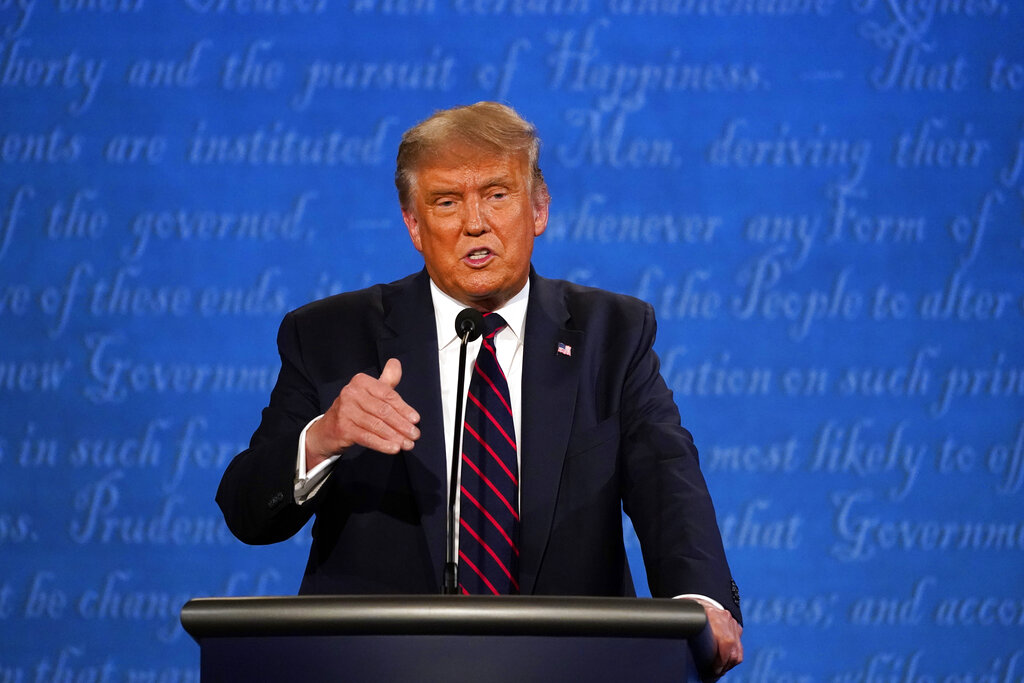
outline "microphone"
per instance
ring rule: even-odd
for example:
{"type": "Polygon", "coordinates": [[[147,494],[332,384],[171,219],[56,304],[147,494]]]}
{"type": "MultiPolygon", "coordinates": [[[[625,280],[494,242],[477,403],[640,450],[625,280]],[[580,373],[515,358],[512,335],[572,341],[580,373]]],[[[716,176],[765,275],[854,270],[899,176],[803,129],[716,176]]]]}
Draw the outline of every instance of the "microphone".
{"type": "Polygon", "coordinates": [[[466,353],[467,343],[480,337],[483,331],[483,314],[474,308],[466,308],[457,315],[455,322],[456,332],[461,341],[459,356],[454,433],[452,444],[448,508],[447,553],[443,575],[442,594],[456,594],[458,590],[456,550],[455,545],[455,504],[458,493],[457,484],[460,458],[459,453],[461,443],[465,377],[466,353]]]}
{"type": "Polygon", "coordinates": [[[457,315],[455,322],[455,327],[457,335],[461,339],[465,336],[463,343],[476,340],[483,333],[483,316],[481,312],[473,308],[466,308],[457,315]]]}

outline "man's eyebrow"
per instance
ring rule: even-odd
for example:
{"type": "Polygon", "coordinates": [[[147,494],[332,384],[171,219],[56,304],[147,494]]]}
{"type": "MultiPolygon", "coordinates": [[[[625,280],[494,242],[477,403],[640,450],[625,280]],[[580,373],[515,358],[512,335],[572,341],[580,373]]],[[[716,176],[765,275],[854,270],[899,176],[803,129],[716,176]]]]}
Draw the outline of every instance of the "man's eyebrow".
{"type": "Polygon", "coordinates": [[[440,186],[427,191],[427,196],[430,198],[434,198],[447,195],[457,195],[461,192],[453,187],[440,186]]]}
{"type": "Polygon", "coordinates": [[[510,187],[514,184],[514,179],[508,175],[501,175],[499,176],[495,176],[487,179],[481,183],[481,187],[488,188],[497,186],[510,187]]]}

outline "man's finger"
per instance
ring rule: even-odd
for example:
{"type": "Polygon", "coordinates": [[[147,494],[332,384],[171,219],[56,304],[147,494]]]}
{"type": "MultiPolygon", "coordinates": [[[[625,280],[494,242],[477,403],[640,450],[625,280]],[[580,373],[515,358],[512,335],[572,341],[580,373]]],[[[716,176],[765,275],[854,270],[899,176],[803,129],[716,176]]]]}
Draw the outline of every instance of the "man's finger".
{"type": "Polygon", "coordinates": [[[381,425],[377,424],[366,428],[357,426],[360,430],[356,443],[383,453],[395,454],[402,450],[409,450],[413,447],[414,443],[411,439],[405,438],[393,430],[381,429],[381,425]]]}
{"type": "Polygon", "coordinates": [[[380,376],[379,380],[393,389],[399,384],[402,374],[401,362],[395,358],[391,358],[386,363],[380,376]]]}
{"type": "Polygon", "coordinates": [[[395,388],[401,379],[402,373],[401,363],[398,359],[392,358],[387,361],[379,379],[380,384],[387,388],[383,394],[376,390],[371,390],[374,394],[390,404],[404,419],[414,424],[419,422],[420,418],[419,414],[403,400],[395,388]]]}
{"type": "Polygon", "coordinates": [[[743,651],[741,637],[743,629],[727,611],[704,605],[716,644],[716,655],[713,667],[715,674],[720,676],[743,661],[743,651]]]}
{"type": "Polygon", "coordinates": [[[352,416],[354,421],[361,427],[386,438],[419,439],[420,433],[410,415],[416,413],[398,397],[394,401],[382,400],[369,397],[366,402],[361,406],[362,410],[352,416]]]}

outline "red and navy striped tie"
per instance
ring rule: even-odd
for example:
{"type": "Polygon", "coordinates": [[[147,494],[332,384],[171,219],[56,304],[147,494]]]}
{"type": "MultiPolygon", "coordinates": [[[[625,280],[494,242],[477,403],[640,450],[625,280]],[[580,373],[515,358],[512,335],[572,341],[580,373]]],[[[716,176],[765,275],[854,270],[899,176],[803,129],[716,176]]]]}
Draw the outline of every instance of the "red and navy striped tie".
{"type": "Polygon", "coordinates": [[[495,356],[494,335],[507,325],[498,314],[485,314],[483,342],[474,366],[467,395],[462,450],[458,579],[461,594],[494,595],[518,593],[518,464],[516,440],[507,382],[495,356]]]}

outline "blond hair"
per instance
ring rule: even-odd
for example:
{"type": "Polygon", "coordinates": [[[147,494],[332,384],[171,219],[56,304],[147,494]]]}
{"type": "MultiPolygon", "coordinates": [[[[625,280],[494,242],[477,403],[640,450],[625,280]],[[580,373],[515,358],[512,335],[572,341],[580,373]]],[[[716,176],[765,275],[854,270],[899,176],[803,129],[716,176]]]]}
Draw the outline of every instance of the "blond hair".
{"type": "Polygon", "coordinates": [[[438,111],[405,132],[399,146],[396,162],[395,182],[401,206],[407,207],[415,180],[416,169],[429,158],[438,156],[453,143],[462,143],[479,150],[501,154],[525,154],[530,174],[531,189],[536,200],[548,201],[547,187],[538,164],[540,143],[536,128],[510,107],[496,102],[484,102],[438,111]]]}

